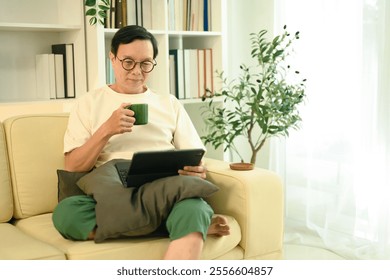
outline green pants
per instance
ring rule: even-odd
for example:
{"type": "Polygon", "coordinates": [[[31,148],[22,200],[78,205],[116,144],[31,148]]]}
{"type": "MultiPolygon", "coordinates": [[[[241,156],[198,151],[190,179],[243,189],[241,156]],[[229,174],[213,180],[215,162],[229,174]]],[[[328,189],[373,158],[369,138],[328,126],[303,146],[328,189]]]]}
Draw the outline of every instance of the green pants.
{"type": "MultiPolygon", "coordinates": [[[[95,208],[96,202],[92,197],[85,195],[77,195],[65,199],[60,202],[54,210],[52,219],[55,227],[61,234],[65,238],[73,240],[87,240],[89,234],[96,226],[96,221],[95,208]]],[[[175,204],[168,217],[165,225],[171,240],[179,239],[192,232],[201,232],[205,241],[207,234],[208,228],[211,222],[211,218],[214,213],[211,207],[201,198],[193,198],[183,200],[175,204]]]]}

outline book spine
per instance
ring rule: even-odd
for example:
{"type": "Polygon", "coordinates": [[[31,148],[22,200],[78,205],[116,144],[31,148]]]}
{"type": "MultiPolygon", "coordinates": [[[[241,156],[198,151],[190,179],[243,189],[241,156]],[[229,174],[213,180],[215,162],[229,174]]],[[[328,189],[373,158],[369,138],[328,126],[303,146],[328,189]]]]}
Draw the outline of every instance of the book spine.
{"type": "Polygon", "coordinates": [[[50,84],[49,80],[50,78],[49,59],[49,55],[47,54],[40,54],[36,55],[36,63],[35,67],[36,73],[36,93],[37,99],[50,99],[51,94],[50,91],[50,84]]]}
{"type": "Polygon", "coordinates": [[[65,77],[64,70],[64,62],[63,55],[61,54],[56,54],[54,55],[55,63],[55,70],[56,90],[56,98],[60,99],[65,98],[65,86],[64,75],[65,77]]]}
{"type": "Polygon", "coordinates": [[[54,44],[56,45],[52,45],[52,53],[55,54],[61,54],[63,58],[63,67],[64,83],[65,81],[64,86],[65,95],[66,97],[67,87],[67,82],[66,84],[67,78],[67,71],[66,66],[67,68],[66,61],[66,49],[65,44],[54,44]]]}
{"type": "Polygon", "coordinates": [[[181,99],[186,99],[184,81],[184,54],[183,49],[177,49],[177,67],[178,73],[177,71],[178,89],[178,98],[181,99]]]}
{"type": "Polygon", "coordinates": [[[175,57],[173,54],[169,54],[169,67],[170,87],[170,94],[172,94],[176,96],[176,78],[175,61],[175,57]]]}
{"type": "Polygon", "coordinates": [[[197,98],[198,96],[198,69],[197,54],[197,50],[195,49],[185,49],[184,52],[184,60],[185,88],[185,95],[187,99],[192,98],[197,98]]]}
{"type": "Polygon", "coordinates": [[[145,27],[147,29],[151,29],[153,28],[152,19],[152,0],[143,0],[143,6],[142,4],[143,10],[142,8],[143,27],[145,27]]]}
{"type": "Polygon", "coordinates": [[[127,0],[127,6],[126,11],[127,9],[127,24],[130,25],[136,25],[137,23],[137,14],[136,10],[137,2],[139,0],[127,0]]]}
{"type": "Polygon", "coordinates": [[[127,7],[127,0],[122,0],[122,26],[127,26],[128,24],[127,7]]]}
{"type": "Polygon", "coordinates": [[[123,27],[123,21],[122,4],[122,0],[115,0],[115,28],[119,28],[123,27]]]}
{"type": "Polygon", "coordinates": [[[63,70],[64,74],[65,94],[65,98],[73,98],[76,96],[75,87],[75,78],[74,61],[74,57],[73,44],[54,44],[56,45],[52,45],[52,53],[55,54],[61,54],[63,57],[63,70]]]}
{"type": "Polygon", "coordinates": [[[173,63],[174,69],[172,71],[175,77],[174,79],[175,83],[174,88],[175,90],[174,95],[178,98],[179,98],[178,89],[178,70],[177,55],[177,50],[173,49],[171,50],[169,50],[169,55],[173,56],[173,63]]]}
{"type": "Polygon", "coordinates": [[[204,60],[204,50],[202,49],[198,49],[197,51],[198,75],[198,90],[196,98],[200,98],[204,94],[205,90],[205,79],[204,60]]]}
{"type": "Polygon", "coordinates": [[[66,98],[75,98],[76,93],[74,92],[76,91],[75,86],[75,78],[74,59],[74,45],[72,44],[66,44],[66,59],[67,79],[67,87],[66,98]]]}
{"type": "Polygon", "coordinates": [[[53,54],[49,54],[49,75],[50,93],[50,99],[56,99],[56,88],[55,69],[55,55],[53,54]]]}
{"type": "Polygon", "coordinates": [[[210,31],[209,28],[208,21],[209,23],[209,16],[208,12],[209,4],[209,0],[204,0],[204,4],[203,17],[204,22],[202,23],[204,24],[203,27],[203,31],[210,31]]]}

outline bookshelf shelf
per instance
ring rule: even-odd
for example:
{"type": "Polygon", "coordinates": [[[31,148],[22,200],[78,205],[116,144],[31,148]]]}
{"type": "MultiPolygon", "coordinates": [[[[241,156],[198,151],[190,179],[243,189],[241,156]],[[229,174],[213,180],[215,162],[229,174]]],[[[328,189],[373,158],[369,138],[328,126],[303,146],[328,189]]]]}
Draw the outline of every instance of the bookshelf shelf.
{"type": "Polygon", "coordinates": [[[223,33],[219,32],[207,31],[208,32],[190,31],[169,31],[167,35],[171,38],[200,38],[205,39],[209,37],[221,37],[223,33]]]}
{"type": "MultiPolygon", "coordinates": [[[[39,0],[35,1],[25,0],[12,1],[0,0],[0,42],[0,53],[3,54],[0,63],[0,102],[0,106],[17,103],[32,102],[32,107],[38,101],[52,103],[51,98],[42,96],[37,88],[39,77],[36,73],[36,55],[51,53],[51,46],[55,44],[74,44],[75,78],[76,94],[81,94],[86,92],[87,87],[86,54],[84,20],[84,1],[76,0],[39,0]]],[[[56,100],[57,105],[65,100],[56,100]]]]}
{"type": "Polygon", "coordinates": [[[83,26],[79,25],[74,25],[52,24],[46,24],[24,23],[8,23],[0,22],[0,30],[5,31],[32,31],[53,32],[58,32],[75,30],[79,30],[83,28],[83,26]]]}

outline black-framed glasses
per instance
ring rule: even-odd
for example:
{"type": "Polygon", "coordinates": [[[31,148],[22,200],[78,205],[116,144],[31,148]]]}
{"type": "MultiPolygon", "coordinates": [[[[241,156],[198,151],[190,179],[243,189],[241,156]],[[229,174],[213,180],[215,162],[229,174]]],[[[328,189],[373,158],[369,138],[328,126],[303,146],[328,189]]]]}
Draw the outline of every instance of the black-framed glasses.
{"type": "Polygon", "coordinates": [[[152,71],[157,64],[155,60],[151,61],[145,60],[146,61],[137,62],[130,58],[120,59],[118,57],[118,59],[121,63],[124,70],[129,71],[135,68],[135,67],[139,62],[142,72],[148,73],[152,71]]]}

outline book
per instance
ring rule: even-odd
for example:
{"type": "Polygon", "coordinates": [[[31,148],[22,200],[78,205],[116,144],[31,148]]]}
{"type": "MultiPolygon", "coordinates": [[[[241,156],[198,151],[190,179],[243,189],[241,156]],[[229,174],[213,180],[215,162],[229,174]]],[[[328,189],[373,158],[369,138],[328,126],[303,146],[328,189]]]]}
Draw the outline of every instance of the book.
{"type": "Polygon", "coordinates": [[[143,0],[135,0],[136,4],[135,2],[136,19],[136,25],[143,26],[143,0]]]}
{"type": "Polygon", "coordinates": [[[204,63],[205,71],[205,94],[208,90],[210,92],[214,92],[214,81],[213,76],[214,72],[213,65],[213,58],[212,49],[210,48],[206,49],[204,49],[204,63]]]}
{"type": "Polygon", "coordinates": [[[198,98],[202,97],[205,93],[205,87],[206,89],[205,82],[206,79],[205,74],[205,60],[204,49],[198,49],[197,51],[197,55],[198,75],[198,92],[196,97],[198,98]]]}
{"type": "Polygon", "coordinates": [[[196,31],[198,30],[199,14],[199,0],[191,0],[190,13],[190,26],[189,31],[196,31]]]}
{"type": "Polygon", "coordinates": [[[197,22],[196,31],[204,31],[204,0],[198,0],[198,4],[197,17],[198,18],[197,22]]]}
{"type": "Polygon", "coordinates": [[[182,19],[183,23],[182,21],[182,29],[183,27],[182,31],[186,31],[187,30],[187,26],[188,20],[187,21],[188,16],[188,12],[189,8],[188,9],[189,3],[191,1],[187,0],[183,0],[183,4],[182,19]]]}
{"type": "Polygon", "coordinates": [[[169,57],[169,84],[170,94],[172,94],[176,96],[176,88],[175,65],[175,58],[173,54],[170,54],[169,57]]]}
{"type": "Polygon", "coordinates": [[[110,85],[111,84],[115,83],[115,79],[114,72],[111,61],[109,57],[107,57],[106,60],[106,83],[110,85]]]}
{"type": "Polygon", "coordinates": [[[65,93],[64,68],[63,55],[61,54],[54,54],[55,66],[55,96],[58,100],[59,99],[65,98],[65,93]]]}
{"type": "Polygon", "coordinates": [[[55,44],[53,45],[52,46],[52,53],[57,54],[62,54],[63,56],[64,81],[65,83],[65,98],[74,98],[76,94],[75,85],[75,78],[74,59],[73,44],[55,44]]]}
{"type": "Polygon", "coordinates": [[[138,0],[127,0],[127,21],[128,25],[135,25],[137,22],[137,18],[136,5],[138,0]]]}
{"type": "Polygon", "coordinates": [[[198,98],[198,64],[197,60],[198,58],[197,49],[185,49],[184,52],[184,66],[185,94],[186,98],[198,98]]]}
{"type": "Polygon", "coordinates": [[[108,28],[115,28],[116,18],[116,2],[115,0],[111,0],[110,3],[110,20],[108,28]]]}
{"type": "Polygon", "coordinates": [[[204,1],[203,20],[203,31],[210,31],[209,26],[209,19],[210,13],[209,15],[210,5],[210,0],[202,0],[204,1]]]}
{"type": "Polygon", "coordinates": [[[113,0],[111,1],[115,1],[115,28],[120,28],[124,26],[123,23],[122,2],[122,0],[113,0]]]}
{"type": "Polygon", "coordinates": [[[175,0],[168,0],[168,30],[175,30],[175,0]]]}
{"type": "Polygon", "coordinates": [[[186,98],[185,94],[184,81],[184,63],[183,58],[184,60],[183,53],[183,49],[171,49],[170,51],[169,49],[169,54],[174,56],[175,71],[176,91],[176,97],[179,99],[184,99],[186,98]]]}
{"type": "Polygon", "coordinates": [[[123,25],[121,26],[127,26],[128,24],[127,8],[127,0],[122,0],[122,21],[123,25]]]}
{"type": "Polygon", "coordinates": [[[36,63],[35,67],[36,71],[36,93],[37,99],[46,100],[55,98],[55,82],[54,55],[50,54],[37,54],[36,57],[36,63]]]}
{"type": "Polygon", "coordinates": [[[153,23],[152,19],[153,19],[152,13],[152,9],[153,5],[152,0],[143,0],[143,11],[142,15],[143,19],[143,27],[145,27],[147,29],[152,29],[153,27],[153,23]]]}

